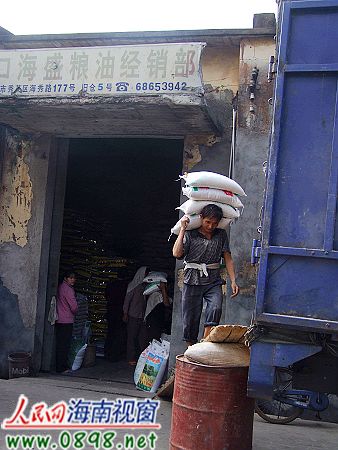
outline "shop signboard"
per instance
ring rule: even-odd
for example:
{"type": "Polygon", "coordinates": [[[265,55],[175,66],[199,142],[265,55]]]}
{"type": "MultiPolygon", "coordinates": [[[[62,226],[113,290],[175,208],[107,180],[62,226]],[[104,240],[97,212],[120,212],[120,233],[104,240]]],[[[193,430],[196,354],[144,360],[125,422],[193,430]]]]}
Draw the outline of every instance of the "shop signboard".
{"type": "Polygon", "coordinates": [[[200,65],[201,52],[205,44],[201,43],[179,43],[177,44],[153,44],[129,46],[85,47],[29,49],[0,50],[0,98],[9,97],[69,97],[82,95],[87,96],[138,95],[189,94],[202,92],[202,81],[200,65]]]}

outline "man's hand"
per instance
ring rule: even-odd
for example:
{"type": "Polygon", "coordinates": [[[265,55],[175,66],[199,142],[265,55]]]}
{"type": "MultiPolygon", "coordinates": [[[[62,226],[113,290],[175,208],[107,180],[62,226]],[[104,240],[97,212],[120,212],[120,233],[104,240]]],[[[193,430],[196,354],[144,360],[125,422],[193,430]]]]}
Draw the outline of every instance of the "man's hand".
{"type": "Polygon", "coordinates": [[[181,220],[181,229],[186,230],[187,227],[190,221],[189,217],[186,215],[184,215],[181,220]]]}
{"type": "Polygon", "coordinates": [[[178,236],[174,244],[173,249],[173,256],[176,258],[181,258],[184,254],[184,247],[183,242],[185,234],[188,224],[190,221],[189,217],[186,215],[184,215],[181,220],[180,222],[181,226],[178,236]]]}
{"type": "Polygon", "coordinates": [[[128,321],[128,314],[126,313],[124,313],[123,316],[122,320],[123,318],[123,322],[127,323],[128,321]]]}
{"type": "Polygon", "coordinates": [[[232,281],[231,284],[231,288],[233,293],[230,298],[233,298],[237,296],[239,292],[239,287],[236,283],[236,281],[232,281]]]}

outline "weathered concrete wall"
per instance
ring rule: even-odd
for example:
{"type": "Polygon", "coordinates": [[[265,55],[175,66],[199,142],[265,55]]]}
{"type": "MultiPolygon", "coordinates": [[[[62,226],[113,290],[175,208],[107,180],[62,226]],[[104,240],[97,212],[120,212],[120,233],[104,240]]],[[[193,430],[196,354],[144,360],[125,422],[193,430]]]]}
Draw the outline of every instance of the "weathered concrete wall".
{"type": "Polygon", "coordinates": [[[260,238],[256,228],[260,225],[259,217],[264,198],[265,178],[263,171],[263,164],[267,159],[272,108],[268,105],[268,100],[273,94],[273,86],[267,82],[267,76],[268,64],[270,55],[274,55],[275,48],[273,39],[257,39],[243,40],[241,46],[239,76],[240,83],[238,105],[238,127],[234,177],[246,191],[247,197],[243,198],[244,210],[243,215],[231,228],[231,248],[236,267],[237,280],[241,290],[240,295],[235,299],[231,301],[228,295],[226,306],[226,323],[249,324],[255,304],[255,295],[257,268],[250,265],[252,238],[260,238]],[[254,100],[250,102],[250,92],[249,88],[252,71],[255,67],[259,70],[254,95],[254,100]],[[254,112],[250,112],[250,104],[254,108],[254,112]]]}
{"type": "Polygon", "coordinates": [[[231,116],[232,118],[232,100],[239,87],[238,71],[239,67],[239,45],[232,45],[222,47],[206,47],[203,53],[201,64],[202,70],[204,90],[208,113],[217,127],[217,129],[226,134],[230,132],[232,125],[231,116]]]}
{"type": "Polygon", "coordinates": [[[8,373],[7,364],[7,354],[12,351],[33,351],[36,328],[37,309],[40,285],[40,272],[47,269],[41,266],[42,236],[44,222],[48,167],[50,155],[50,137],[41,137],[35,140],[29,137],[25,137],[8,130],[2,128],[3,161],[1,181],[2,191],[6,193],[2,198],[1,202],[2,214],[6,218],[0,222],[0,234],[1,238],[0,251],[0,315],[2,322],[0,329],[0,341],[4,349],[0,354],[0,376],[6,377],[8,373]]]}
{"type": "Polygon", "coordinates": [[[267,103],[268,99],[272,97],[273,91],[273,83],[268,83],[267,78],[269,58],[275,54],[275,41],[271,38],[242,39],[240,50],[239,79],[240,84],[239,93],[239,112],[238,125],[240,129],[242,128],[263,133],[268,134],[270,130],[271,118],[271,109],[267,103]],[[250,101],[250,92],[249,87],[253,68],[258,68],[258,74],[255,92],[254,93],[255,97],[253,101],[250,101]],[[250,113],[250,103],[254,108],[254,113],[250,113]]]}
{"type": "Polygon", "coordinates": [[[238,73],[239,61],[239,57],[238,55],[239,49],[238,45],[232,45],[234,46],[214,47],[207,46],[203,52],[201,61],[203,76],[203,84],[212,86],[214,90],[226,89],[230,89],[234,92],[237,92],[239,85],[238,73]]]}
{"type": "Polygon", "coordinates": [[[32,185],[28,166],[25,161],[25,157],[30,151],[31,142],[25,142],[23,141],[19,144],[8,136],[7,140],[9,149],[8,157],[6,163],[10,166],[10,170],[5,170],[3,174],[2,187],[2,194],[0,200],[0,243],[9,242],[13,242],[22,247],[27,244],[27,234],[28,222],[31,217],[32,195],[32,185]]]}

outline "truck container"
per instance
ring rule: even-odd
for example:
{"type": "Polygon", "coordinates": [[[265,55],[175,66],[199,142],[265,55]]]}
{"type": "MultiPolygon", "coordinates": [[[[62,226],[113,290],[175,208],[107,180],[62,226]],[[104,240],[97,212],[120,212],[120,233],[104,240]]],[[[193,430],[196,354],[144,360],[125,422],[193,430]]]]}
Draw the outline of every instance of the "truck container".
{"type": "Polygon", "coordinates": [[[338,393],[338,233],[337,206],[338,158],[338,0],[324,1],[309,0],[305,1],[280,1],[275,68],[276,66],[272,131],[268,165],[254,323],[250,336],[251,350],[248,390],[250,396],[261,398],[272,398],[276,388],[276,369],[280,367],[293,367],[293,389],[302,389],[324,393],[338,393]]]}

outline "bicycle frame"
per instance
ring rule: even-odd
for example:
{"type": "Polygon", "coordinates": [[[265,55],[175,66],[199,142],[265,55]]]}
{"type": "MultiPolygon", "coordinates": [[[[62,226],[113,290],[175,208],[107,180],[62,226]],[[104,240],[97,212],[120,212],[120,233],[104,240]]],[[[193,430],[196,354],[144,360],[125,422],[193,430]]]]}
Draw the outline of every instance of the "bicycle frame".
{"type": "Polygon", "coordinates": [[[292,390],[279,391],[275,392],[273,398],[278,401],[297,407],[310,410],[317,411],[322,411],[326,409],[329,404],[329,400],[326,394],[305,390],[292,390]]]}

